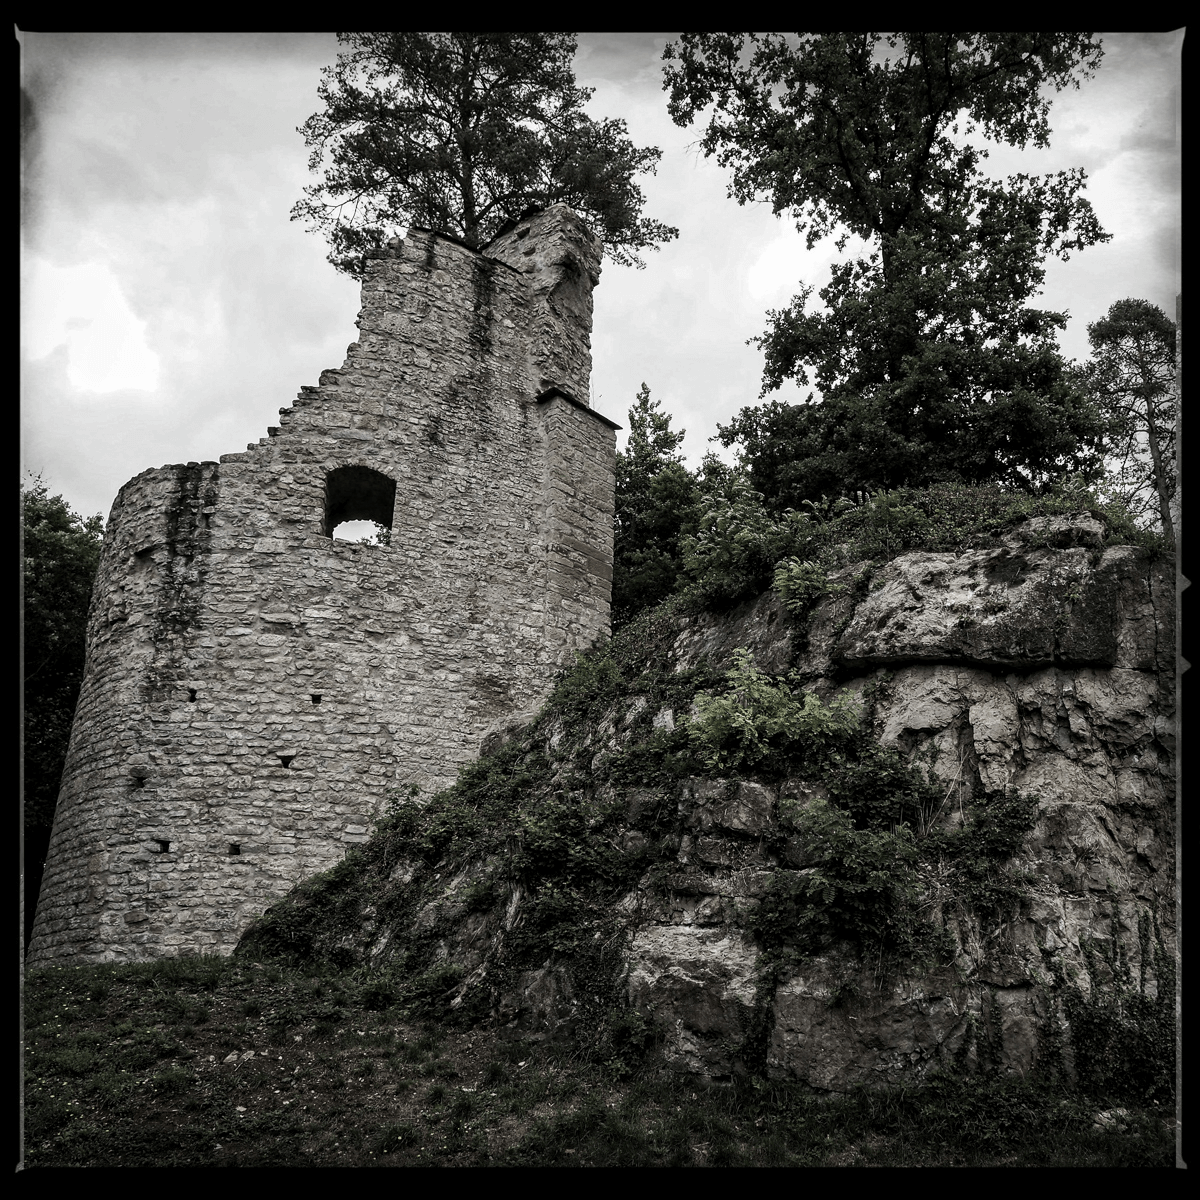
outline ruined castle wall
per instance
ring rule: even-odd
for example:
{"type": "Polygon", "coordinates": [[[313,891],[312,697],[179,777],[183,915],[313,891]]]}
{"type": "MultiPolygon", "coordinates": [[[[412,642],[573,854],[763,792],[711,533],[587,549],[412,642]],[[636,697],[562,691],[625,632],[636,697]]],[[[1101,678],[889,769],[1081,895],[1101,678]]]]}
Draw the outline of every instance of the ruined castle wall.
{"type": "Polygon", "coordinates": [[[389,791],[448,786],[493,723],[539,704],[559,667],[608,629],[612,545],[614,426],[586,406],[591,289],[598,276],[600,246],[575,215],[559,207],[525,222],[482,254],[428,232],[413,231],[372,264],[364,285],[359,337],[339,371],[325,371],[260,443],[220,461],[147,471],[122,489],[110,517],[90,621],[88,670],[74,728],[30,953],[31,962],[137,959],[192,952],[230,952],[245,924],[300,879],[340,860],[348,844],[364,840],[389,791]],[[350,518],[391,523],[390,546],[332,540],[332,525],[350,518]]]}

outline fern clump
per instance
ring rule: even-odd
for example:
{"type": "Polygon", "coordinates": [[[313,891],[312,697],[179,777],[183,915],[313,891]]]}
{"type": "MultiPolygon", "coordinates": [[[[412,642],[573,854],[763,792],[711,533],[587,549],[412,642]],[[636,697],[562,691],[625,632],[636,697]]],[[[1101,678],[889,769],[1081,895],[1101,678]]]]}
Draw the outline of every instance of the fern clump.
{"type": "Polygon", "coordinates": [[[711,770],[732,771],[760,768],[770,770],[772,765],[800,755],[820,755],[853,737],[860,729],[861,714],[851,695],[843,694],[826,704],[815,692],[798,690],[798,677],[794,673],[777,680],[759,671],[749,650],[741,649],[734,651],[734,666],[727,674],[728,689],[722,695],[702,691],[695,700],[696,713],[688,729],[694,752],[711,770]]]}

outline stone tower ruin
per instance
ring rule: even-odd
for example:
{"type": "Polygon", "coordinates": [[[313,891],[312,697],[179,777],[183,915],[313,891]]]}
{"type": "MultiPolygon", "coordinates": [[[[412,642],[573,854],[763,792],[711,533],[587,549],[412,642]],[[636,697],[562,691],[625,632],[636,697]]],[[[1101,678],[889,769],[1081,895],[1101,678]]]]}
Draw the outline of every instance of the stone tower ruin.
{"type": "Polygon", "coordinates": [[[432,232],[413,229],[368,266],[358,334],[341,369],[323,372],[258,444],[215,461],[149,469],[121,488],[108,521],[89,620],[87,671],[79,699],[29,955],[30,964],[148,959],[185,953],[230,953],[247,924],[303,877],[336,864],[350,845],[365,839],[389,792],[446,787],[492,727],[540,704],[560,667],[609,629],[616,425],[588,407],[592,291],[599,278],[601,244],[573,212],[560,205],[520,222],[480,252],[432,232]],[[345,520],[373,520],[390,528],[390,545],[353,544],[330,535],[345,520]]]}

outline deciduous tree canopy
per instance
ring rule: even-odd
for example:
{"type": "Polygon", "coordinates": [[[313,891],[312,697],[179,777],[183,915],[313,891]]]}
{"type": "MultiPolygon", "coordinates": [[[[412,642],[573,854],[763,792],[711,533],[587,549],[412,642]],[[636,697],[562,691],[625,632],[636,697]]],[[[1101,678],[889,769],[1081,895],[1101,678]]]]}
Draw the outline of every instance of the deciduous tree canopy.
{"type": "Polygon", "coordinates": [[[862,256],[840,262],[819,294],[824,309],[808,310],[813,288],[803,288],[787,310],[770,312],[768,330],[757,341],[766,354],[763,395],[790,379],[819,386],[823,402],[745,410],[721,433],[726,444],[740,443],[757,487],[776,506],[793,505],[824,492],[949,481],[996,482],[1028,490],[1067,473],[1096,474],[1101,423],[1070,380],[1054,339],[1067,317],[1028,306],[1044,281],[1043,261],[1107,239],[1085,198],[1083,171],[992,180],[979,169],[988,152],[970,138],[974,134],[1019,147],[1048,144],[1048,89],[1076,85],[1095,71],[1102,52],[1088,34],[852,34],[688,34],[665,50],[669,112],[683,126],[710,112],[700,147],[733,171],[729,194],[740,202],[763,199],[793,218],[809,245],[838,230],[840,251],[852,235],[866,241],[862,256]]]}
{"type": "Polygon", "coordinates": [[[343,272],[361,278],[364,261],[401,227],[413,224],[456,236],[477,247],[529,210],[565,202],[590,221],[614,261],[642,266],[636,252],[678,236],[678,230],[641,216],[645,199],[635,177],[654,170],[661,151],[632,145],[623,120],[590,118],[582,109],[593,90],[576,86],[571,61],[577,45],[571,33],[338,33],[343,49],[335,65],[324,69],[319,94],[325,107],[299,128],[312,152],[309,169],[325,174],[292,209],[292,218],[308,220],[331,244],[330,262],[343,272]]]}

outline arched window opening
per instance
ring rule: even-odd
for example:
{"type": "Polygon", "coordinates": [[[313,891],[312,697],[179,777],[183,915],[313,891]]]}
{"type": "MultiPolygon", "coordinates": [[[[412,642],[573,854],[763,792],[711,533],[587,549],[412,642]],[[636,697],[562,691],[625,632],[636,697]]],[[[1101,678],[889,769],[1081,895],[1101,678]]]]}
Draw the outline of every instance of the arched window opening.
{"type": "Polygon", "coordinates": [[[356,542],[366,541],[384,545],[390,544],[396,486],[394,480],[370,468],[359,466],[346,466],[329,471],[326,482],[324,534],[332,538],[356,542]]]}

